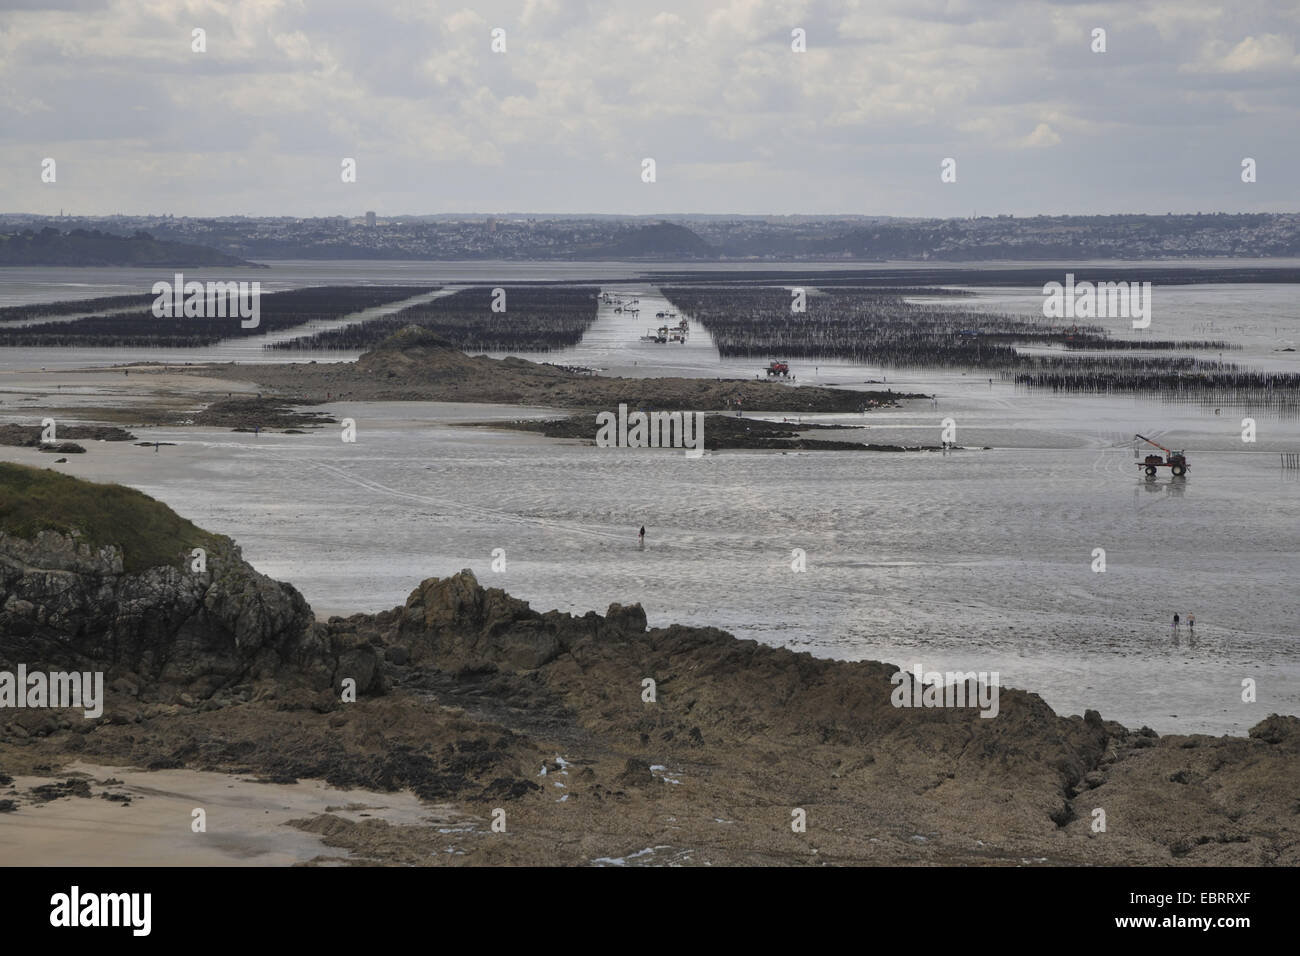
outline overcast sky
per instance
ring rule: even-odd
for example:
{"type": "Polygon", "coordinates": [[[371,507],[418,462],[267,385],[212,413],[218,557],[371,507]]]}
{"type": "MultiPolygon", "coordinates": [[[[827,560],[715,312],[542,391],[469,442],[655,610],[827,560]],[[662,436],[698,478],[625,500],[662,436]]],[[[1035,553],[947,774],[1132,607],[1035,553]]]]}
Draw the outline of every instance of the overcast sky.
{"type": "Polygon", "coordinates": [[[711,0],[452,0],[248,0],[0,0],[0,212],[333,215],[511,211],[625,213],[842,213],[916,216],[1194,211],[1297,211],[1300,207],[1300,0],[1065,2],[711,0]],[[341,182],[342,158],[356,158],[357,182],[341,182]],[[1244,157],[1257,160],[1257,183],[1240,181],[1244,157]],[[940,182],[940,163],[955,158],[957,182],[940,182]],[[40,182],[44,158],[55,158],[57,182],[40,182]],[[657,182],[642,183],[642,159],[655,159],[657,182]],[[791,51],[794,28],[806,30],[807,53],[791,51]],[[205,29],[207,52],[191,52],[193,29],[205,29]],[[1091,51],[1096,27],[1106,29],[1106,53],[1091,51]],[[506,53],[492,52],[492,29],[504,29],[506,53]]]}

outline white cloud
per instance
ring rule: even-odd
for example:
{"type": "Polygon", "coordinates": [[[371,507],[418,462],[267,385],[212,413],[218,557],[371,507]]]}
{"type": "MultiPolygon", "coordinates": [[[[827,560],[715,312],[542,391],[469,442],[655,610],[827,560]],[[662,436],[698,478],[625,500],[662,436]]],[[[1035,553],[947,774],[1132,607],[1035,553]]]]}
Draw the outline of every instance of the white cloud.
{"type": "MultiPolygon", "coordinates": [[[[253,0],[115,0],[73,12],[30,8],[0,12],[0,160],[23,173],[0,177],[0,209],[23,210],[53,192],[32,193],[30,155],[80,155],[92,140],[101,160],[60,175],[59,189],[102,211],[158,208],[157,163],[170,155],[185,213],[223,214],[234,196],[267,212],[295,212],[323,202],[317,177],[351,154],[408,210],[436,211],[454,196],[474,209],[518,208],[620,210],[670,191],[628,191],[627,157],[659,156],[660,183],[675,183],[674,209],[773,211],[773,197],[859,195],[867,178],[891,206],[881,213],[941,214],[955,191],[939,192],[929,171],[943,155],[962,156],[961,190],[983,190],[981,209],[1042,200],[1034,178],[1120,176],[1095,190],[1146,207],[1150,180],[1203,201],[1205,183],[1179,182],[1161,165],[1216,144],[1250,143],[1253,151],[1295,156],[1300,127],[1296,12],[1255,0],[1162,0],[1152,4],[1023,2],[731,0],[720,6],[689,0],[483,0],[472,5],[415,0],[253,0]],[[180,179],[196,168],[195,144],[207,140],[213,161],[203,166],[202,189],[180,190],[180,179]],[[1009,146],[1028,164],[1013,176],[996,174],[1009,146]],[[250,148],[262,181],[225,159],[250,148]],[[1121,156],[1133,168],[1100,167],[1086,159],[1100,151],[1121,156]],[[506,28],[510,52],[491,54],[489,29],[506,28]],[[207,29],[209,53],[190,53],[189,29],[207,29]],[[1107,28],[1109,53],[1089,51],[1092,27],[1107,28]],[[790,51],[790,28],[807,29],[808,53],[790,51]],[[538,180],[550,187],[534,200],[510,190],[538,180]]],[[[361,189],[328,193],[337,213],[361,203],[361,189]]]]}
{"type": "Polygon", "coordinates": [[[1049,147],[1059,145],[1062,139],[1047,123],[1039,123],[1035,128],[1032,133],[1020,141],[1020,145],[1027,147],[1049,147]]]}
{"type": "Polygon", "coordinates": [[[1212,49],[1204,61],[1191,66],[1190,70],[1194,72],[1243,73],[1271,70],[1285,70],[1300,73],[1300,57],[1296,56],[1295,44],[1291,38],[1275,34],[1263,34],[1259,36],[1247,36],[1222,55],[1217,55],[1212,49]]]}

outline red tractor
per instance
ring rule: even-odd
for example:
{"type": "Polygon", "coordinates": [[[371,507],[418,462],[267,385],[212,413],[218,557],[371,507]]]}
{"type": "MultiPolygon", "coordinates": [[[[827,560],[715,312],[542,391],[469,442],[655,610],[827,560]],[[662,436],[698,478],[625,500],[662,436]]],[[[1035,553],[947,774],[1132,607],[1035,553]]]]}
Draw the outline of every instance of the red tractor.
{"type": "Polygon", "coordinates": [[[1155,476],[1159,467],[1169,467],[1172,475],[1177,478],[1184,475],[1189,467],[1183,451],[1175,452],[1144,436],[1136,434],[1134,439],[1139,439],[1166,452],[1166,459],[1154,454],[1146,456],[1138,465],[1143,468],[1148,477],[1155,476]]]}
{"type": "Polygon", "coordinates": [[[768,377],[777,376],[788,377],[789,373],[789,367],[788,363],[773,360],[769,362],[766,370],[768,377]]]}

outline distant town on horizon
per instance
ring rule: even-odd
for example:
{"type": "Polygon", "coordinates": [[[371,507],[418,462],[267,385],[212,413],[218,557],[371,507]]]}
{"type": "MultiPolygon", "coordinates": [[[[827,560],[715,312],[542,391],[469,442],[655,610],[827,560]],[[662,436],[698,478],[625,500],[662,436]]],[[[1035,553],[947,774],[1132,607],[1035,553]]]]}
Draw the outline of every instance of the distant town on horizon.
{"type": "Polygon", "coordinates": [[[307,218],[274,216],[180,217],[169,214],[96,216],[0,214],[0,265],[221,264],[255,259],[518,260],[798,261],[940,261],[1068,259],[1282,258],[1300,256],[1300,213],[1225,213],[1014,216],[1002,214],[943,219],[844,215],[672,215],[664,216],[452,213],[382,216],[371,210],[359,216],[307,218]]]}

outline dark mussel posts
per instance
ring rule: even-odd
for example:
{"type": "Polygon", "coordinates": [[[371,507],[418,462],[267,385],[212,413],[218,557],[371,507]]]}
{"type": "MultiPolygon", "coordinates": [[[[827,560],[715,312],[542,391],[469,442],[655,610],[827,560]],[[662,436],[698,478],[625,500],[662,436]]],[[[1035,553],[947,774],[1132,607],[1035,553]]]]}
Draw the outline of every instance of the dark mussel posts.
{"type": "Polygon", "coordinates": [[[366,350],[407,325],[417,325],[437,334],[456,347],[469,352],[547,352],[575,345],[595,320],[598,307],[596,287],[502,286],[503,311],[493,311],[494,288],[484,286],[460,290],[450,295],[409,307],[393,315],[268,346],[268,348],[295,350],[366,350]]]}
{"type": "MultiPolygon", "coordinates": [[[[17,347],[79,346],[84,347],[204,347],[229,339],[263,335],[304,325],[310,322],[339,319],[351,314],[435,291],[435,286],[325,286],[262,294],[260,298],[260,322],[256,328],[242,328],[239,321],[228,318],[154,316],[150,305],[155,297],[118,297],[124,306],[146,299],[139,311],[110,315],[92,315],[70,321],[42,323],[7,329],[0,324],[0,346],[17,347]]],[[[68,303],[74,315],[88,307],[86,303],[68,303]]],[[[92,300],[91,304],[104,309],[106,300],[92,300]]]]}

